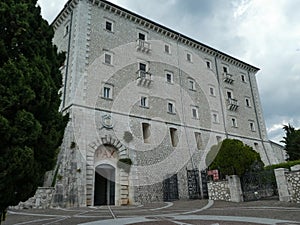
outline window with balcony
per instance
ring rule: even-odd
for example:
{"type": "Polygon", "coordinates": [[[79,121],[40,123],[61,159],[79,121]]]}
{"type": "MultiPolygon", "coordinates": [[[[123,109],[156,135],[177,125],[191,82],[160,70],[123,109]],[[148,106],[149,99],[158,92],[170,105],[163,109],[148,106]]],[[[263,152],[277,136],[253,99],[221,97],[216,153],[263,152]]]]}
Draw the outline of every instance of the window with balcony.
{"type": "Polygon", "coordinates": [[[228,109],[232,111],[236,111],[238,108],[238,101],[235,99],[233,97],[232,91],[226,91],[227,97],[227,101],[228,109]]]}
{"type": "Polygon", "coordinates": [[[146,34],[139,32],[138,35],[138,39],[141,40],[145,41],[146,39],[146,34]]]}
{"type": "Polygon", "coordinates": [[[137,73],[137,85],[147,87],[149,87],[152,81],[152,77],[150,72],[149,71],[149,66],[147,62],[141,61],[143,62],[138,62],[138,69],[136,73],[137,73]]]}
{"type": "Polygon", "coordinates": [[[223,66],[223,76],[224,82],[231,84],[233,84],[234,81],[233,76],[233,75],[229,73],[229,70],[227,66],[223,66]]]}
{"type": "Polygon", "coordinates": [[[145,79],[151,79],[151,74],[146,70],[148,70],[147,68],[147,64],[142,62],[141,61],[138,65],[138,78],[145,79]]]}
{"type": "Polygon", "coordinates": [[[137,45],[137,50],[147,53],[150,52],[151,48],[150,44],[151,43],[147,42],[147,37],[145,33],[138,32],[137,45]]]}
{"type": "Polygon", "coordinates": [[[233,97],[233,95],[231,91],[227,91],[226,93],[227,95],[227,99],[232,99],[233,97]]]}

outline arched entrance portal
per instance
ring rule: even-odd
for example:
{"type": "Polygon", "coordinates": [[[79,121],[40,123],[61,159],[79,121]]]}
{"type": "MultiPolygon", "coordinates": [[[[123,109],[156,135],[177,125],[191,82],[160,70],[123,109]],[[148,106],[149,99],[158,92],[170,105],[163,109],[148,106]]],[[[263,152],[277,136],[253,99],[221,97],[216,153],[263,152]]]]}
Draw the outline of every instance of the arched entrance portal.
{"type": "Polygon", "coordinates": [[[103,164],[98,166],[95,168],[95,180],[94,185],[95,183],[94,190],[94,205],[114,205],[115,203],[115,168],[112,166],[107,164],[103,164]]]}

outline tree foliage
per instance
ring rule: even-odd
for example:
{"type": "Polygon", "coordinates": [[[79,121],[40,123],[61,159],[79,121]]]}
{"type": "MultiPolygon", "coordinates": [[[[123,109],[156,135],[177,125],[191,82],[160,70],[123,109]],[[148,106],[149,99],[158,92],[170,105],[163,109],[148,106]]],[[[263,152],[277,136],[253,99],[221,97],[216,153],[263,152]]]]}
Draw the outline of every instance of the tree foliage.
{"type": "Polygon", "coordinates": [[[222,143],[221,147],[216,157],[208,168],[213,169],[218,169],[221,175],[225,176],[226,175],[237,175],[241,177],[246,172],[255,169],[254,165],[258,166],[258,170],[263,165],[259,153],[253,150],[253,148],[244,144],[244,143],[238,140],[232,139],[225,139],[222,143]]]}
{"type": "Polygon", "coordinates": [[[289,124],[288,125],[284,125],[283,130],[285,131],[286,135],[287,136],[282,138],[285,140],[280,141],[285,144],[285,149],[288,155],[288,159],[289,161],[298,160],[300,159],[300,130],[296,130],[294,127],[289,124]]]}
{"type": "Polygon", "coordinates": [[[60,101],[59,91],[61,87],[62,77],[59,69],[64,61],[64,53],[57,54],[57,48],[52,44],[53,30],[40,14],[40,7],[36,5],[37,0],[2,0],[0,4],[0,119],[0,211],[4,212],[7,207],[26,200],[34,194],[37,188],[41,183],[45,172],[52,169],[56,162],[57,150],[61,142],[67,121],[67,117],[58,112],[60,101]]]}

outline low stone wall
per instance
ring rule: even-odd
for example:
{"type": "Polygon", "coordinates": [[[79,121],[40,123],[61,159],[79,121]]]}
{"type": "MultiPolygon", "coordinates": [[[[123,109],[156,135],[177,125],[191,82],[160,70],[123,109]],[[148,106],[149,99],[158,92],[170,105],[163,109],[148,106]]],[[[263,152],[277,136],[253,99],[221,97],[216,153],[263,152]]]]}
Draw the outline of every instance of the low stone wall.
{"type": "Polygon", "coordinates": [[[208,191],[209,199],[214,200],[231,201],[230,191],[229,186],[229,182],[226,180],[222,181],[212,181],[207,183],[208,187],[208,191]]]}
{"type": "Polygon", "coordinates": [[[288,188],[290,196],[290,201],[293,202],[300,203],[300,171],[293,171],[286,173],[286,179],[288,183],[288,188]]]}
{"type": "Polygon", "coordinates": [[[12,208],[19,209],[32,209],[30,208],[43,209],[50,208],[52,200],[53,195],[55,190],[53,187],[39,187],[37,190],[35,195],[27,200],[26,202],[21,202],[16,206],[15,206],[12,208]]]}
{"type": "Polygon", "coordinates": [[[300,165],[296,165],[292,167],[290,172],[288,169],[281,168],[275,169],[275,173],[278,190],[279,196],[280,201],[291,202],[300,203],[300,165]]]}

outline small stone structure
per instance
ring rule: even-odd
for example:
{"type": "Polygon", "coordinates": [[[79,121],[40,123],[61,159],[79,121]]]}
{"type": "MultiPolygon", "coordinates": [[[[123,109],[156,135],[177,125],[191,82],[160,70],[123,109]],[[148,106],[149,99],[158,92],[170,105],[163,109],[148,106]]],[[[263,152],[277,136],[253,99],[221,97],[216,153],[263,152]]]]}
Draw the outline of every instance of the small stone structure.
{"type": "Polygon", "coordinates": [[[27,200],[26,202],[21,202],[16,206],[12,208],[19,209],[29,209],[33,208],[38,209],[43,209],[50,208],[51,206],[51,205],[53,194],[55,190],[53,187],[39,187],[37,190],[35,195],[27,200]]]}
{"type": "Polygon", "coordinates": [[[240,180],[238,176],[236,175],[226,176],[226,180],[222,181],[210,182],[208,182],[208,191],[209,199],[236,202],[241,202],[243,201],[243,197],[240,180]]]}
{"type": "Polygon", "coordinates": [[[221,181],[214,181],[208,182],[208,193],[209,199],[214,200],[231,201],[231,199],[229,187],[228,180],[225,180],[221,181]]]}
{"type": "Polygon", "coordinates": [[[296,166],[291,167],[291,171],[288,170],[283,168],[275,169],[276,181],[277,181],[279,196],[280,201],[284,201],[289,202],[287,201],[293,202],[300,203],[300,165],[296,165],[296,166]]]}

